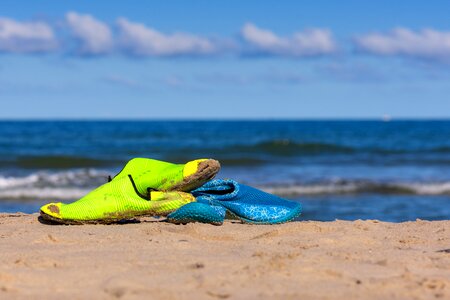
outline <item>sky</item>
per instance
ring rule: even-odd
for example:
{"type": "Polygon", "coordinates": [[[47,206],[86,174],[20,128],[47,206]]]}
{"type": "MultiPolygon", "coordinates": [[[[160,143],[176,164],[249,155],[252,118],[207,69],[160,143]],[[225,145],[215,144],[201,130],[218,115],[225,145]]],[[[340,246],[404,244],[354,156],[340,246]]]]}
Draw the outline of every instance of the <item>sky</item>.
{"type": "Polygon", "coordinates": [[[0,119],[244,119],[413,118],[450,118],[450,1],[251,1],[185,1],[181,0],[149,1],[87,1],[45,1],[2,0],[0,16],[0,119]]]}

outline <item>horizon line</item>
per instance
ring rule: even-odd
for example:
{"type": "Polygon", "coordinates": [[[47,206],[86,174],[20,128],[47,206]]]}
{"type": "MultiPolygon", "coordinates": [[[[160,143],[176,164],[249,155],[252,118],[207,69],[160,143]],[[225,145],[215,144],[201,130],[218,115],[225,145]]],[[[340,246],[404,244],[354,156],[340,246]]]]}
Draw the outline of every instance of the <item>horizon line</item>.
{"type": "Polygon", "coordinates": [[[263,121],[271,121],[275,122],[280,121],[374,121],[385,122],[408,121],[450,121],[450,117],[396,117],[390,116],[388,118],[381,116],[383,117],[315,117],[293,118],[250,117],[234,118],[230,117],[212,118],[170,118],[172,117],[164,118],[102,118],[104,117],[96,118],[17,118],[0,118],[0,122],[77,122],[130,122],[167,121],[173,122],[200,121],[210,121],[224,122],[231,121],[229,122],[238,121],[256,121],[254,122],[263,121]]]}

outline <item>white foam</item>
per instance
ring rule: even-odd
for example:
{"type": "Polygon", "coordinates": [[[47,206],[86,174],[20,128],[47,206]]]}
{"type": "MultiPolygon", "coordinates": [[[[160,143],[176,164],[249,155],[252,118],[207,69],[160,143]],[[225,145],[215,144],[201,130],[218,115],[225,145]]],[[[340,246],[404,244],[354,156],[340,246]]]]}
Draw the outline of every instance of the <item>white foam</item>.
{"type": "Polygon", "coordinates": [[[22,200],[44,199],[65,200],[72,200],[80,198],[87,194],[91,189],[71,188],[55,188],[46,187],[42,188],[16,189],[0,190],[0,199],[17,200],[21,199],[22,200]]]}
{"type": "Polygon", "coordinates": [[[20,177],[4,176],[0,176],[0,189],[5,188],[26,187],[30,187],[38,185],[43,186],[50,185],[54,186],[73,185],[88,185],[96,180],[101,181],[105,179],[109,174],[108,172],[100,170],[90,169],[83,169],[79,170],[75,170],[58,172],[53,173],[47,172],[39,172],[20,177]]]}
{"type": "Polygon", "coordinates": [[[409,185],[408,187],[414,190],[417,194],[430,195],[450,194],[450,182],[443,182],[441,183],[417,183],[409,185]]]}
{"type": "Polygon", "coordinates": [[[106,178],[109,173],[101,170],[88,169],[84,169],[49,173],[51,172],[39,172],[24,176],[19,177],[5,176],[0,176],[0,199],[6,199],[10,200],[19,199],[76,199],[81,197],[97,186],[106,182],[106,178]]]}
{"type": "Polygon", "coordinates": [[[31,185],[35,183],[39,180],[39,176],[36,174],[31,174],[31,175],[23,177],[4,177],[0,176],[0,188],[7,188],[23,186],[27,186],[31,185]]]}
{"type": "Polygon", "coordinates": [[[315,185],[297,185],[282,187],[262,187],[261,189],[269,193],[280,195],[304,195],[327,194],[332,194],[347,193],[356,192],[358,189],[358,185],[356,184],[339,185],[333,184],[317,184],[315,185]]]}
{"type": "Polygon", "coordinates": [[[366,192],[375,193],[387,193],[394,192],[398,194],[436,195],[443,195],[450,194],[450,182],[432,182],[426,183],[408,182],[390,183],[368,182],[348,182],[344,183],[330,183],[307,185],[275,186],[277,187],[259,187],[264,191],[282,196],[310,195],[331,194],[356,193],[362,193],[366,192]]]}

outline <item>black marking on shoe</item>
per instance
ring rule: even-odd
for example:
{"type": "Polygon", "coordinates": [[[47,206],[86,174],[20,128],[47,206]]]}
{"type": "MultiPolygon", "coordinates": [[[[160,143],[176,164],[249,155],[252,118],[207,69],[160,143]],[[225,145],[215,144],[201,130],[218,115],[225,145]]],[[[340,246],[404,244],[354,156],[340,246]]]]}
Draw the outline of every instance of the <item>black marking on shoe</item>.
{"type": "Polygon", "coordinates": [[[132,177],[132,175],[128,174],[128,176],[137,195],[143,199],[147,200],[151,200],[150,197],[150,193],[148,197],[144,195],[143,195],[138,191],[134,181],[132,177]]]}

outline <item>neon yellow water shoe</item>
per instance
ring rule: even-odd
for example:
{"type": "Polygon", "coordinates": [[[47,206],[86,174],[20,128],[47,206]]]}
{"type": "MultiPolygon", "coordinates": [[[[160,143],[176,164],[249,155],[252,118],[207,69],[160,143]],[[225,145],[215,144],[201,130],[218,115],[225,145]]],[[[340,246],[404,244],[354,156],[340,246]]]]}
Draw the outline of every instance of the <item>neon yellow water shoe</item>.
{"type": "Polygon", "coordinates": [[[191,194],[177,191],[169,192],[153,191],[149,192],[147,196],[138,193],[133,177],[130,175],[117,178],[99,187],[80,199],[70,204],[58,203],[50,203],[41,207],[40,212],[42,218],[49,221],[65,224],[106,223],[111,223],[140,216],[164,216],[186,204],[196,200],[191,194]]]}
{"type": "Polygon", "coordinates": [[[138,192],[142,195],[148,194],[150,190],[169,191],[189,191],[201,186],[206,182],[212,179],[217,174],[220,169],[220,163],[213,159],[199,159],[191,161],[185,164],[175,164],[157,160],[145,158],[134,158],[128,162],[125,166],[112,180],[113,182],[129,175],[133,177],[138,192]]]}

